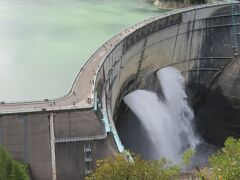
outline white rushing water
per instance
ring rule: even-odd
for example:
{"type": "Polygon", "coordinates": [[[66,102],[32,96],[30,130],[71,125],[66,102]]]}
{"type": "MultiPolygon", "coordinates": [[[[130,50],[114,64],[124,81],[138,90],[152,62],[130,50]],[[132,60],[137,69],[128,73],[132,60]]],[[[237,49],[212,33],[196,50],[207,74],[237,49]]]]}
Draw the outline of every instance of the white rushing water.
{"type": "Polygon", "coordinates": [[[170,159],[175,163],[180,163],[183,151],[190,147],[195,148],[199,142],[198,138],[194,134],[194,132],[192,124],[194,117],[193,111],[189,106],[187,102],[187,96],[185,92],[184,79],[178,70],[171,67],[160,69],[157,73],[158,78],[162,91],[160,97],[154,92],[143,90],[137,90],[127,95],[123,100],[136,115],[146,130],[150,140],[153,145],[153,151],[151,148],[152,155],[150,155],[156,159],[160,159],[161,157],[165,157],[170,159]]]}

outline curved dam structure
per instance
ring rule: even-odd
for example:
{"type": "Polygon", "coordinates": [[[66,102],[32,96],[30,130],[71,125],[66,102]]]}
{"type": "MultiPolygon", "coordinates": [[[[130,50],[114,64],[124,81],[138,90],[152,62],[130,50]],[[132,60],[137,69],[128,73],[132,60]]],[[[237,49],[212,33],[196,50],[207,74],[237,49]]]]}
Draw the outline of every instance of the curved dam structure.
{"type": "Polygon", "coordinates": [[[172,66],[180,70],[186,81],[189,100],[194,107],[197,119],[197,127],[202,136],[208,141],[217,145],[221,145],[227,136],[239,137],[240,133],[239,128],[240,105],[239,100],[239,62],[238,58],[240,47],[239,29],[240,23],[240,3],[220,3],[216,4],[198,6],[172,12],[146,20],[123,31],[115,36],[98,49],[82,68],[76,78],[72,88],[67,96],[54,100],[45,99],[44,101],[34,102],[10,103],[0,102],[0,144],[3,144],[16,160],[29,163],[32,179],[41,180],[57,179],[62,180],[82,178],[90,173],[94,168],[97,160],[113,155],[124,150],[124,146],[121,142],[117,130],[121,115],[129,110],[123,102],[123,97],[134,90],[144,88],[156,71],[164,67],[172,66]],[[222,110],[225,106],[229,109],[224,114],[222,110]]]}

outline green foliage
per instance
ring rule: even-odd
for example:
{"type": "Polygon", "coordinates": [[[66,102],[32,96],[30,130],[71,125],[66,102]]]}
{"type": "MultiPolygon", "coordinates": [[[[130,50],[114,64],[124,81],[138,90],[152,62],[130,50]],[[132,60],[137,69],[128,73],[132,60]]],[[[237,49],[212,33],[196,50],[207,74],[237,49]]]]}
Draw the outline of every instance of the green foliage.
{"type": "MultiPolygon", "coordinates": [[[[86,178],[86,180],[127,180],[154,180],[177,179],[180,171],[178,166],[173,166],[169,161],[164,158],[158,161],[150,161],[144,160],[139,156],[131,156],[134,158],[131,160],[127,160],[124,156],[120,154],[113,158],[109,158],[97,162],[97,167],[96,171],[86,178]]],[[[206,167],[202,169],[198,169],[195,173],[196,176],[203,180],[211,180],[215,179],[224,180],[236,180],[240,179],[240,139],[235,139],[231,137],[226,140],[223,148],[209,158],[211,168],[206,167]]],[[[182,157],[182,161],[183,165],[188,167],[192,163],[191,160],[192,158],[196,152],[196,151],[192,149],[188,149],[183,153],[182,157]]]]}
{"type": "Polygon", "coordinates": [[[0,180],[5,180],[10,179],[12,168],[12,160],[10,156],[4,148],[0,146],[0,180]]]}
{"type": "Polygon", "coordinates": [[[182,162],[185,167],[187,167],[187,179],[189,179],[189,174],[188,170],[189,172],[189,167],[192,163],[192,158],[196,152],[194,149],[190,148],[186,150],[185,150],[182,156],[182,162]]]}
{"type": "Polygon", "coordinates": [[[178,166],[173,166],[168,160],[164,159],[157,161],[155,161],[145,160],[140,157],[141,156],[133,155],[131,160],[127,160],[124,155],[120,154],[113,158],[108,158],[104,160],[98,161],[97,162],[97,167],[96,171],[91,174],[90,176],[85,178],[87,180],[128,180],[155,180],[172,179],[176,179],[179,175],[180,170],[178,166]]]}
{"type": "Polygon", "coordinates": [[[28,178],[24,170],[24,168],[20,168],[22,167],[15,161],[13,161],[12,171],[11,176],[11,180],[28,180],[28,178]]]}
{"type": "Polygon", "coordinates": [[[12,159],[8,152],[1,146],[0,147],[0,180],[29,180],[29,179],[26,173],[25,168],[18,163],[12,159]]]}
{"type": "Polygon", "coordinates": [[[196,152],[194,149],[190,148],[188,149],[183,153],[182,157],[182,161],[184,166],[188,166],[193,162],[191,160],[194,155],[196,152]]]}
{"type": "Polygon", "coordinates": [[[201,180],[213,180],[213,178],[214,180],[213,175],[210,169],[206,167],[204,167],[204,168],[200,170],[201,169],[196,170],[195,173],[196,177],[197,177],[201,180]]]}
{"type": "Polygon", "coordinates": [[[211,169],[206,167],[200,170],[196,171],[196,177],[197,175],[200,179],[209,180],[215,179],[224,180],[236,180],[240,179],[240,139],[235,139],[231,137],[230,137],[224,142],[224,147],[220,149],[217,153],[213,155],[209,158],[210,165],[211,169]]]}
{"type": "Polygon", "coordinates": [[[218,178],[220,177],[225,180],[231,180],[240,179],[240,139],[235,139],[231,137],[225,141],[224,146],[223,148],[209,159],[212,169],[213,167],[212,173],[213,171],[213,177],[218,178]]]}

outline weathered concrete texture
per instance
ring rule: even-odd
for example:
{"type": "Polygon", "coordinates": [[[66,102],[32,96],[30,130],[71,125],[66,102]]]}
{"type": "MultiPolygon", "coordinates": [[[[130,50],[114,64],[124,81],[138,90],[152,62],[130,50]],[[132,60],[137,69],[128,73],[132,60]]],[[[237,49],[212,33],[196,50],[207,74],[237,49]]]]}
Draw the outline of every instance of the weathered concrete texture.
{"type": "Polygon", "coordinates": [[[97,117],[93,109],[83,109],[81,110],[74,110],[64,111],[32,113],[5,115],[1,115],[0,120],[0,144],[3,144],[13,157],[17,161],[29,163],[32,177],[35,180],[51,180],[53,175],[52,174],[53,170],[51,152],[50,125],[50,115],[53,114],[54,130],[54,138],[56,139],[82,138],[86,137],[90,139],[94,137],[99,140],[93,140],[89,141],[83,140],[79,140],[76,142],[70,142],[61,144],[55,143],[56,148],[56,160],[57,172],[60,179],[69,180],[67,179],[76,180],[85,175],[85,159],[84,145],[89,144],[91,145],[92,168],[95,168],[95,161],[116,153],[117,149],[114,141],[110,135],[107,136],[101,119],[97,117]]]}
{"type": "Polygon", "coordinates": [[[102,123],[101,119],[97,118],[97,117],[93,110],[89,109],[84,109],[76,111],[59,112],[55,112],[54,123],[55,138],[69,138],[74,137],[89,136],[93,136],[101,134],[103,134],[102,123]]]}
{"type": "Polygon", "coordinates": [[[9,152],[16,160],[21,161],[25,161],[24,152],[24,118],[25,117],[21,116],[14,115],[12,116],[1,117],[0,121],[1,125],[1,143],[7,148],[9,152]]]}
{"type": "Polygon", "coordinates": [[[84,172],[90,168],[94,169],[96,166],[96,160],[103,159],[109,156],[114,156],[117,152],[115,143],[112,137],[112,136],[109,135],[106,139],[102,140],[94,141],[96,140],[90,141],[73,142],[67,143],[62,143],[56,144],[56,152],[57,174],[57,179],[60,180],[69,180],[67,179],[76,180],[83,179],[85,174],[86,173],[84,172]],[[86,147],[90,147],[91,152],[88,152],[89,156],[86,156],[86,152],[84,152],[84,146],[86,147]],[[91,158],[91,162],[85,162],[87,161],[86,157],[91,158]]]}
{"type": "Polygon", "coordinates": [[[49,120],[46,114],[42,113],[40,114],[30,114],[12,115],[2,116],[0,120],[1,128],[0,127],[1,137],[1,142],[11,154],[15,160],[22,162],[26,162],[30,164],[31,172],[33,179],[40,180],[46,180],[51,179],[52,174],[51,165],[50,145],[49,136],[49,120]]]}
{"type": "Polygon", "coordinates": [[[49,123],[48,114],[31,114],[29,115],[28,116],[28,135],[29,157],[29,162],[33,178],[37,180],[45,180],[52,179],[51,155],[50,142],[49,123]]]}
{"type": "Polygon", "coordinates": [[[214,81],[211,86],[207,89],[205,94],[201,102],[200,110],[197,115],[197,119],[198,127],[203,137],[213,144],[219,145],[223,145],[225,139],[229,136],[240,137],[240,76],[240,59],[239,57],[227,66],[225,68],[214,81]]]}

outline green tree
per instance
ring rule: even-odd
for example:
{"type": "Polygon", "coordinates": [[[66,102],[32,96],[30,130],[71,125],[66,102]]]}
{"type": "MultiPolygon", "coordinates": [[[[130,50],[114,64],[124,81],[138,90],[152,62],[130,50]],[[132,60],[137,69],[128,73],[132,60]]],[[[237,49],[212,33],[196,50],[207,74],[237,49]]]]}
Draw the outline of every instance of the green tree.
{"type": "Polygon", "coordinates": [[[26,173],[24,168],[18,163],[12,159],[8,152],[6,151],[4,147],[0,146],[0,180],[29,180],[29,179],[26,173]]]}
{"type": "Polygon", "coordinates": [[[213,176],[214,178],[218,178],[226,180],[235,180],[240,179],[240,139],[235,139],[231,137],[229,137],[225,142],[223,148],[215,154],[209,159],[212,169],[213,176]]]}
{"type": "Polygon", "coordinates": [[[140,157],[141,156],[136,155],[132,155],[132,156],[131,160],[126,159],[125,155],[120,154],[113,158],[108,158],[104,160],[98,161],[97,162],[97,169],[89,176],[84,179],[89,180],[129,180],[155,180],[172,179],[176,179],[179,175],[180,170],[178,166],[175,166],[171,164],[168,160],[164,159],[164,158],[158,161],[145,160],[140,157]]]}
{"type": "Polygon", "coordinates": [[[196,152],[194,149],[190,148],[185,151],[184,152],[182,156],[182,161],[183,165],[187,167],[191,165],[192,161],[192,158],[196,152]]]}
{"type": "Polygon", "coordinates": [[[188,149],[183,153],[182,157],[182,161],[183,165],[187,168],[187,178],[188,176],[189,167],[192,163],[192,158],[196,152],[194,149],[190,148],[188,149]]]}
{"type": "Polygon", "coordinates": [[[209,158],[210,168],[206,167],[200,170],[196,171],[195,175],[201,178],[199,179],[206,180],[218,179],[221,180],[236,180],[240,179],[240,139],[235,139],[231,137],[230,137],[224,142],[224,147],[220,149],[217,153],[213,155],[209,158]]]}
{"type": "Polygon", "coordinates": [[[11,175],[11,180],[28,180],[27,174],[25,172],[23,168],[21,168],[21,167],[18,163],[14,161],[13,163],[11,175]]]}
{"type": "Polygon", "coordinates": [[[196,170],[195,173],[196,177],[199,177],[200,180],[213,180],[213,178],[214,180],[213,175],[211,171],[208,167],[204,167],[204,168],[196,170]]]}
{"type": "Polygon", "coordinates": [[[10,179],[12,168],[12,160],[10,156],[5,149],[1,146],[0,147],[0,180],[5,180],[10,179]]]}

